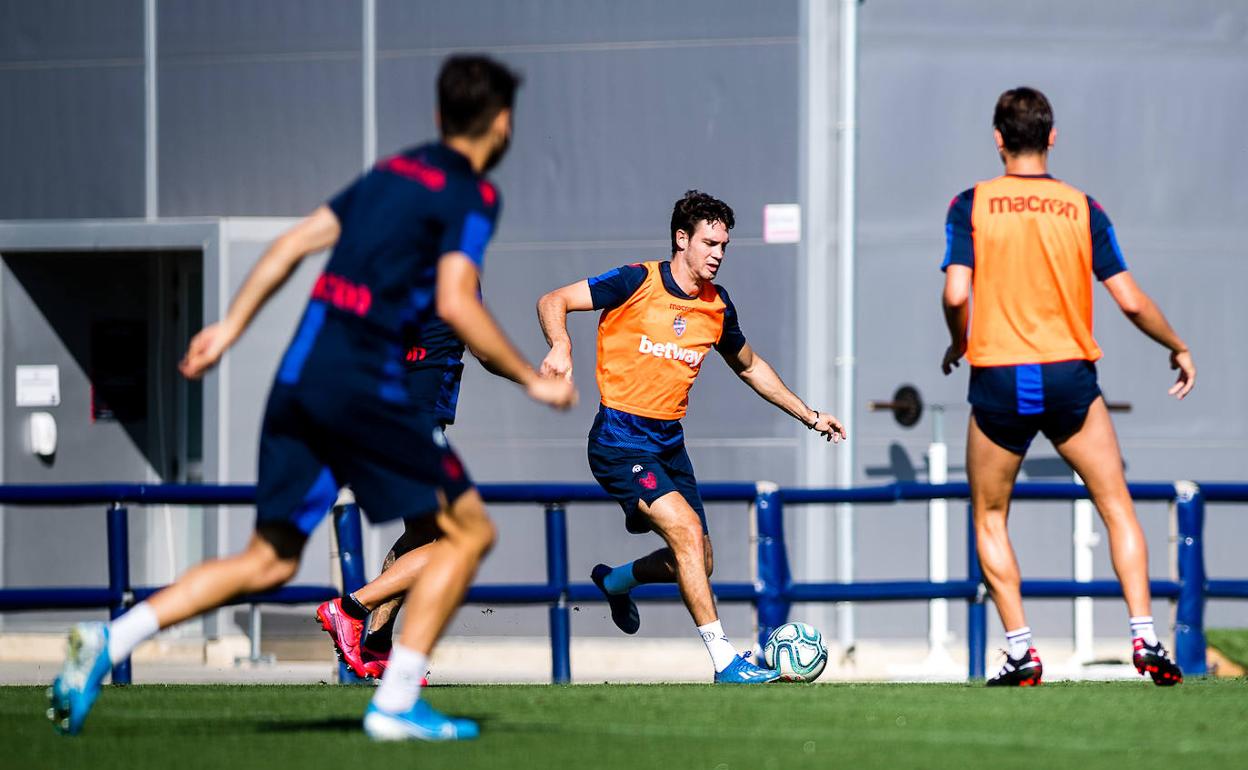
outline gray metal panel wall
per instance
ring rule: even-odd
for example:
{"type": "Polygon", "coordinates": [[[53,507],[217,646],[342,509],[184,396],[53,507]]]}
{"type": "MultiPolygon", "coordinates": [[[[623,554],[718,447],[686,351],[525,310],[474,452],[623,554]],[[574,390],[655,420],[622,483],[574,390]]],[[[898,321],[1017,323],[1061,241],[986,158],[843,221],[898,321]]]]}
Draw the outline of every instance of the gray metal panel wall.
{"type": "Polygon", "coordinates": [[[55,2],[34,3],[6,0],[0,3],[0,104],[4,104],[4,117],[0,122],[0,164],[5,182],[0,186],[0,219],[140,216],[143,212],[143,12],[142,0],[105,0],[97,3],[55,2]]]}
{"type": "Polygon", "coordinates": [[[357,174],[362,164],[361,30],[362,16],[359,4],[318,0],[208,3],[174,0],[158,4],[159,164],[161,216],[237,215],[274,216],[306,214],[357,174]]]}

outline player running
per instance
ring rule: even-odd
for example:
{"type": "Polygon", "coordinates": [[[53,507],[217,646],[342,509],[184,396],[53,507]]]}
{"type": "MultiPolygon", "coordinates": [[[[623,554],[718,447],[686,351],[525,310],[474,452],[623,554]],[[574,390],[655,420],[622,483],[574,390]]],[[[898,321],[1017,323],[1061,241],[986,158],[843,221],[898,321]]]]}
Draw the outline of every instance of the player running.
{"type": "Polygon", "coordinates": [[[944,313],[952,341],[941,366],[947,376],[964,355],[971,363],[967,460],[980,562],[1007,635],[1007,661],[988,686],[1027,686],[1041,683],[1042,669],[1022,607],[1019,570],[1006,527],[1012,488],[1024,456],[1036,433],[1043,432],[1084,482],[1108,530],[1112,560],[1128,606],[1136,669],[1162,687],[1182,682],[1182,674],[1157,637],[1151,612],[1147,548],[1126,483],[1116,434],[1097,382],[1095,362],[1103,355],[1092,336],[1092,276],[1101,281],[1123,312],[1140,330],[1170,351],[1170,366],[1180,372],[1169,393],[1182,400],[1194,387],[1196,370],[1189,349],[1129,273],[1107,214],[1091,197],[1047,174],[1048,151],[1056,139],[1051,106],[1042,92],[1024,87],[1004,92],[998,100],[993,117],[994,136],[1006,173],[959,194],[951,203],[946,226],[944,313]]]}
{"type": "Polygon", "coordinates": [[[720,624],[709,581],[713,559],[704,510],[679,420],[686,414],[689,392],[708,352],[714,347],[736,374],[762,397],[835,443],[847,436],[835,417],[811,409],[785,386],[772,367],[751,349],[740,329],[735,308],[725,289],[713,282],[724,259],[735,217],[729,205],[699,191],[690,191],[674,205],[670,228],[672,259],[623,266],[552,291],[538,300],[539,321],[551,349],[541,364],[541,373],[572,379],[571,343],[567,330],[568,311],[602,310],[597,336],[597,382],[602,402],[588,439],[588,460],[594,477],[622,506],[629,533],[657,532],[668,546],[615,569],[599,563],[590,577],[607,598],[615,624],[627,634],[637,633],[641,621],[629,591],[639,584],[676,582],[712,659],[717,683],[764,683],[778,678],[776,672],[754,666],[737,654],[720,624]]]}
{"type": "MultiPolygon", "coordinates": [[[[339,656],[359,677],[382,678],[392,650],[394,625],[407,587],[425,563],[428,545],[437,539],[437,530],[429,519],[406,519],[404,530],[385,557],[380,576],[357,591],[319,605],[316,615],[323,629],[329,634],[339,656]]],[[[431,410],[441,430],[454,423],[463,368],[464,344],[440,318],[432,316],[420,327],[412,344],[408,345],[405,358],[410,388],[416,410],[431,410]]],[[[493,371],[486,359],[479,359],[486,368],[493,371]]]]}
{"type": "Polygon", "coordinates": [[[186,377],[202,377],[240,336],[259,309],[306,255],[335,247],[277,372],[264,417],[259,456],[256,530],[246,550],[236,556],[204,562],[112,623],[81,623],[71,630],[66,664],[50,691],[54,724],[63,733],[78,734],[110,668],[156,632],[246,594],[274,589],[295,575],[308,536],[333,503],[340,484],[350,484],[371,520],[428,518],[440,531],[407,595],[410,607],[387,671],[364,716],[364,730],[375,739],[456,740],[478,735],[474,721],[444,717],[419,698],[427,658],[495,537],[495,529],[466,472],[431,415],[413,408],[414,394],[403,370],[403,336],[436,310],[464,342],[540,402],[566,409],[576,398],[569,382],[539,377],[512,346],[478,298],[478,276],[499,209],[498,191],[482,175],[504,155],[511,132],[511,113],[519,78],[484,56],[456,56],[445,61],[438,79],[438,112],[442,141],[410,149],[383,161],[275,241],[263,255],[236,296],[225,319],[195,336],[179,368],[186,377]]]}

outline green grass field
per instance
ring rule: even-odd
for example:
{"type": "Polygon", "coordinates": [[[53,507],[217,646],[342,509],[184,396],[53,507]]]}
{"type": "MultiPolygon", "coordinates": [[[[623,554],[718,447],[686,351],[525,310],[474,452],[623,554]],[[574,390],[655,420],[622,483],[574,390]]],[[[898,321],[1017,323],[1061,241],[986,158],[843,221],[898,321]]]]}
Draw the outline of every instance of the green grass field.
{"type": "Polygon", "coordinates": [[[106,689],[81,737],[57,737],[44,717],[44,688],[0,687],[0,767],[69,769],[208,768],[347,768],[369,770],[396,768],[574,768],[583,769],[641,768],[733,770],[848,767],[935,768],[1071,767],[1081,770],[1100,768],[1248,768],[1248,680],[1194,680],[1164,690],[1143,682],[1055,683],[1036,688],[1004,691],[964,685],[876,684],[777,685],[739,689],[698,685],[446,686],[429,688],[428,697],[435,707],[482,720],[482,738],[461,744],[373,744],[363,735],[359,723],[371,689],[333,686],[139,686],[106,689]]]}

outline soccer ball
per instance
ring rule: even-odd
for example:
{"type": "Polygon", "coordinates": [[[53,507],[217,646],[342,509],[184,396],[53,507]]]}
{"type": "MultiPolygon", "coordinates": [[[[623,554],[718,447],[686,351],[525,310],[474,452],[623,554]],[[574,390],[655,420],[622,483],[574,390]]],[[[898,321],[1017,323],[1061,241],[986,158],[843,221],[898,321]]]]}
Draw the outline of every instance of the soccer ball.
{"type": "Polygon", "coordinates": [[[769,668],[779,671],[783,681],[812,682],[823,672],[827,662],[828,652],[820,632],[812,626],[798,622],[791,622],[778,627],[770,635],[763,649],[764,661],[769,668]]]}

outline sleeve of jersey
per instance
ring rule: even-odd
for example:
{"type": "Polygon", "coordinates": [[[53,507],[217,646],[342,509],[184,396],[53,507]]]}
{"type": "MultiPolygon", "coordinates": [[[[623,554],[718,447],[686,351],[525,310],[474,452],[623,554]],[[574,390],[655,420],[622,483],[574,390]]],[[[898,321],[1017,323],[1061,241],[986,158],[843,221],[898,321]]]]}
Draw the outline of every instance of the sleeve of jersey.
{"type": "Polygon", "coordinates": [[[443,234],[439,253],[461,252],[468,256],[476,266],[478,271],[482,271],[486,247],[493,236],[499,205],[487,208],[478,203],[473,204],[452,206],[452,212],[444,223],[443,234]]]}
{"type": "Polygon", "coordinates": [[[740,327],[737,312],[733,303],[727,292],[721,287],[717,285],[718,293],[726,305],[723,328],[720,338],[714,347],[723,355],[735,355],[746,345],[746,339],[740,327]]]}
{"type": "Polygon", "coordinates": [[[952,264],[962,265],[974,269],[975,265],[972,220],[972,211],[975,189],[971,188],[955,197],[949,207],[945,226],[946,248],[941,267],[942,273],[952,264]]]}
{"type": "Polygon", "coordinates": [[[633,264],[615,268],[588,279],[593,309],[598,310],[615,308],[627,301],[644,283],[646,276],[646,269],[643,265],[633,264]]]}
{"type": "Polygon", "coordinates": [[[1116,238],[1114,228],[1103,208],[1092,197],[1088,195],[1093,261],[1093,271],[1099,281],[1104,281],[1128,269],[1116,238]]]}
{"type": "Polygon", "coordinates": [[[359,179],[357,179],[333,196],[327,201],[327,205],[335,215],[340,223],[344,220],[350,208],[357,187],[359,183],[359,179]]]}

